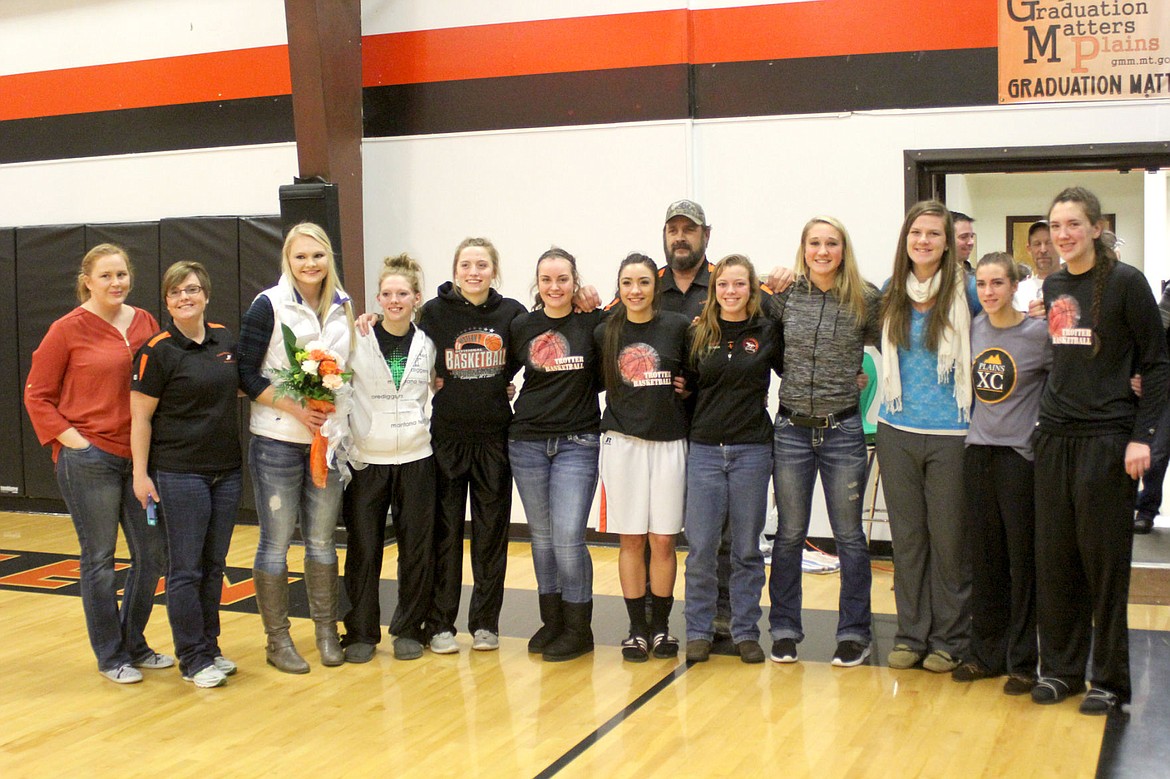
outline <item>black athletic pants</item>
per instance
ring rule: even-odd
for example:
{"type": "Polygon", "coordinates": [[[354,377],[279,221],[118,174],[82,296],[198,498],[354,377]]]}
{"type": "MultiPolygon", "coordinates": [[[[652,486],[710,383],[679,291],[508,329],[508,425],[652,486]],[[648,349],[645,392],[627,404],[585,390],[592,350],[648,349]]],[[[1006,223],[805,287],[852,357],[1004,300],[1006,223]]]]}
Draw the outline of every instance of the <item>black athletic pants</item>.
{"type": "Polygon", "coordinates": [[[1083,681],[1091,645],[1093,662],[1088,675],[1093,686],[1116,694],[1122,703],[1129,702],[1131,693],[1129,666],[1127,610],[1136,483],[1124,471],[1124,454],[1129,438],[1125,435],[1103,435],[1078,437],[1039,433],[1036,442],[1036,513],[1037,611],[1042,676],[1058,678],[1075,688],[1083,681]]]}
{"type": "Polygon", "coordinates": [[[970,603],[972,614],[970,658],[997,675],[1007,673],[1033,676],[1036,672],[1038,655],[1035,604],[1035,516],[1033,463],[1011,448],[1003,446],[968,445],[964,464],[969,520],[967,542],[973,573],[970,603]]]}
{"type": "Polygon", "coordinates": [[[426,642],[425,626],[433,576],[433,537],[435,506],[435,472],[433,457],[397,465],[371,464],[354,472],[343,498],[343,519],[348,534],[344,581],[351,608],[344,618],[347,644],[357,642],[377,644],[380,638],[379,586],[385,540],[385,520],[389,508],[395,530],[398,558],[397,584],[398,602],[389,628],[392,635],[426,642]]]}
{"type": "Polygon", "coordinates": [[[485,629],[498,633],[499,616],[503,603],[512,496],[511,472],[505,440],[489,440],[476,442],[433,442],[436,469],[437,505],[434,536],[435,568],[432,602],[427,626],[430,635],[448,631],[454,633],[462,586],[464,523],[469,492],[471,512],[471,560],[474,584],[468,615],[468,632],[485,629]]]}

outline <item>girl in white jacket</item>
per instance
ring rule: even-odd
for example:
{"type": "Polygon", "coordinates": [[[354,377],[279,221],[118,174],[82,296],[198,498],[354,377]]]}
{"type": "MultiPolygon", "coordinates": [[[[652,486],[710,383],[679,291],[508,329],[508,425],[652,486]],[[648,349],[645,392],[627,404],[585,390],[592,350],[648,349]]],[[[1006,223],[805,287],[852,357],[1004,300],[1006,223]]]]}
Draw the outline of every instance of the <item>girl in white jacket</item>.
{"type": "Polygon", "coordinates": [[[427,400],[434,374],[435,344],[413,323],[421,298],[421,267],[406,254],[386,259],[379,281],[378,303],[385,315],[381,323],[355,339],[349,365],[353,371],[353,407],[348,418],[353,442],[349,457],[354,471],[344,497],[343,516],[348,538],[344,580],[351,608],[344,618],[346,633],[343,642],[347,662],[360,663],[371,660],[380,639],[379,577],[382,565],[387,510],[393,518],[398,552],[398,603],[390,626],[395,659],[406,660],[420,658],[425,639],[424,626],[433,573],[432,548],[435,502],[435,473],[431,446],[427,400]]]}

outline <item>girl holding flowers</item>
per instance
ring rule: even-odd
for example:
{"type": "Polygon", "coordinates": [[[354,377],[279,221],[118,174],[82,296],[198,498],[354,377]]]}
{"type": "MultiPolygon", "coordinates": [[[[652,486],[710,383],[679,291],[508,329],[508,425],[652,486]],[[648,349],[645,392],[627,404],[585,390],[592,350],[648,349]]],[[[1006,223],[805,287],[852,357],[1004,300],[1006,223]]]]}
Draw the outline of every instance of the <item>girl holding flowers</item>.
{"type": "Polygon", "coordinates": [[[268,639],[266,661],[286,673],[308,673],[309,666],[296,650],[289,633],[287,551],[298,522],[305,545],[304,571],[317,645],[323,665],[336,666],[344,661],[337,630],[338,566],[333,536],[343,495],[339,472],[321,468],[322,427],[331,421],[330,386],[340,387],[353,333],[352,301],[340,285],[330,241],[324,230],[316,224],[302,223],[290,229],[282,250],[282,274],[277,284],[259,294],[242,320],[238,352],[241,386],[251,399],[249,466],[254,487],[260,534],[253,570],[257,601],[268,639]],[[311,449],[318,449],[317,468],[312,467],[311,449]],[[299,355],[294,344],[306,344],[299,355]]]}

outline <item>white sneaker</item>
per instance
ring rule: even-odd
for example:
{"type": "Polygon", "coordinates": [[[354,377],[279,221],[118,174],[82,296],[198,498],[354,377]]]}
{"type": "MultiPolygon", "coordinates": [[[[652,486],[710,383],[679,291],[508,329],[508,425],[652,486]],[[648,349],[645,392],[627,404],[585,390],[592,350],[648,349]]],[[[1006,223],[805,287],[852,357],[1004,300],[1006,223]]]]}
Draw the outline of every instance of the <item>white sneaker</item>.
{"type": "Polygon", "coordinates": [[[236,673],[238,668],[236,663],[222,655],[218,655],[213,658],[213,666],[226,676],[232,675],[236,673]]]}
{"type": "Polygon", "coordinates": [[[183,681],[193,682],[197,688],[212,688],[221,686],[227,683],[227,676],[213,664],[206,667],[193,675],[183,675],[183,681]]]}
{"type": "Polygon", "coordinates": [[[175,663],[174,657],[166,654],[156,652],[152,652],[147,658],[133,662],[133,666],[137,668],[158,669],[163,669],[172,667],[175,663]]]}
{"type": "Polygon", "coordinates": [[[429,647],[432,652],[438,654],[452,654],[458,652],[458,645],[455,640],[453,633],[449,631],[444,631],[433,636],[430,641],[429,647]]]}
{"type": "Polygon", "coordinates": [[[474,632],[472,650],[483,651],[489,651],[498,650],[499,646],[499,639],[498,634],[486,629],[479,629],[474,632]]]}
{"type": "Polygon", "coordinates": [[[120,684],[129,684],[143,682],[143,674],[129,664],[125,664],[107,671],[100,671],[101,674],[111,681],[120,684]]]}

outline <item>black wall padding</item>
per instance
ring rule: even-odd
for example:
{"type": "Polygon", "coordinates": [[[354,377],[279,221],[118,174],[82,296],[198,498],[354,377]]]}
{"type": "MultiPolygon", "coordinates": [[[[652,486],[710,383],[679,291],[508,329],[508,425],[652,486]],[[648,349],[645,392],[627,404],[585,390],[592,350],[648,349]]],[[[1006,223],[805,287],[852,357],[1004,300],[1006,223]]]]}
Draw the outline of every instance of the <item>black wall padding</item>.
{"type": "Polygon", "coordinates": [[[130,223],[85,225],[86,252],[98,244],[107,243],[115,244],[125,250],[134,269],[134,288],[127,302],[134,306],[148,311],[163,325],[165,309],[161,301],[159,247],[159,226],[156,221],[130,223]]]}
{"type": "Polygon", "coordinates": [[[212,282],[212,296],[205,315],[207,320],[223,324],[238,334],[240,314],[235,288],[239,274],[238,219],[234,217],[190,217],[164,219],[159,222],[160,273],[176,261],[196,260],[206,267],[212,282]]]}
{"type": "MultiPolygon", "coordinates": [[[[85,250],[85,228],[81,225],[16,228],[16,303],[21,395],[31,362],[32,354],[52,323],[78,304],[75,294],[76,278],[85,250]]],[[[33,498],[59,498],[49,449],[40,446],[26,413],[21,416],[24,450],[24,495],[33,498]]]]}
{"type": "Polygon", "coordinates": [[[19,370],[18,337],[13,337],[17,331],[16,300],[15,229],[0,229],[0,331],[11,336],[0,340],[0,438],[7,450],[4,457],[0,457],[0,494],[7,495],[24,493],[22,424],[21,419],[25,416],[21,400],[22,376],[19,370]]]}
{"type": "MultiPolygon", "coordinates": [[[[239,218],[239,308],[241,317],[259,293],[275,284],[281,273],[281,253],[283,238],[280,217],[266,217],[239,218]]],[[[249,424],[250,402],[245,398],[240,401],[241,441],[244,449],[245,463],[250,439],[249,424]]],[[[254,512],[254,497],[249,470],[244,467],[244,488],[241,500],[241,511],[250,517],[254,512]]]]}

